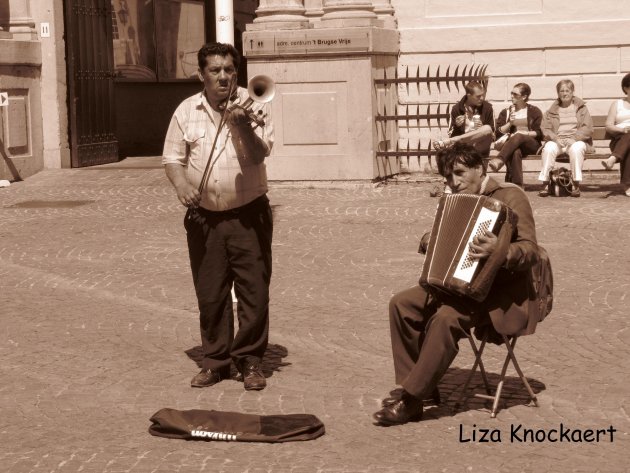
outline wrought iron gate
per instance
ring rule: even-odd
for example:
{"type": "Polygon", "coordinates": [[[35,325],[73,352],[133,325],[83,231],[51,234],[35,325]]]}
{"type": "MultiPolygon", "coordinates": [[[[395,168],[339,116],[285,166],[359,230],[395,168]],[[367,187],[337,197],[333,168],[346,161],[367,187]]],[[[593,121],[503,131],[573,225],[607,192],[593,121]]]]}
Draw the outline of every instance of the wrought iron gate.
{"type": "Polygon", "coordinates": [[[464,85],[471,80],[478,80],[487,89],[488,79],[486,75],[487,65],[467,65],[454,67],[448,66],[445,73],[441,75],[439,66],[431,74],[431,68],[427,67],[426,74],[422,75],[419,66],[412,68],[412,74],[408,65],[404,70],[404,74],[399,75],[397,69],[394,77],[386,77],[385,72],[382,78],[374,80],[375,87],[386,92],[378,95],[376,120],[378,144],[383,144],[376,153],[378,169],[400,168],[401,170],[435,172],[430,157],[435,154],[433,147],[433,141],[446,137],[449,125],[451,107],[459,101],[464,93],[464,85]],[[399,161],[400,166],[390,166],[390,159],[395,159],[399,161]],[[388,94],[397,94],[394,100],[388,94]],[[387,87],[394,83],[397,88],[387,87]],[[414,76],[413,69],[417,69],[414,76]]]}
{"type": "Polygon", "coordinates": [[[113,91],[113,81],[114,73],[111,16],[111,0],[65,0],[65,18],[68,79],[68,97],[70,132],[71,160],[73,168],[114,162],[118,160],[118,146],[115,134],[113,91]]]}

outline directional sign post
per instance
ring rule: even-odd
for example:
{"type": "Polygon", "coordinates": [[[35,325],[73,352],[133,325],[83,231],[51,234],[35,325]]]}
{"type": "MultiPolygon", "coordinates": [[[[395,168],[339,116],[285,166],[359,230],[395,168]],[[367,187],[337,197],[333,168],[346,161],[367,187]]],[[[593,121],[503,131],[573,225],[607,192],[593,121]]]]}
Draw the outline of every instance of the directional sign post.
{"type": "Polygon", "coordinates": [[[8,93],[6,92],[0,92],[0,107],[4,107],[8,106],[9,102],[8,97],[8,93]]]}

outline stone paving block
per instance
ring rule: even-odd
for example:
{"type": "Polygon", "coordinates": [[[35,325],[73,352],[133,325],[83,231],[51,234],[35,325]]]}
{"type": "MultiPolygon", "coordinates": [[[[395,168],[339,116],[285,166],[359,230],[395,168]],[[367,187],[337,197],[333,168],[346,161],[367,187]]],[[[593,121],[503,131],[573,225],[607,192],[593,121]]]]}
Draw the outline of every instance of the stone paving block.
{"type": "MultiPolygon", "coordinates": [[[[199,343],[197,309],[190,276],[180,207],[161,169],[148,166],[125,169],[125,162],[88,169],[44,171],[0,193],[0,406],[0,470],[12,472],[296,471],[348,472],[483,471],[625,471],[629,439],[627,365],[629,336],[627,313],[630,261],[624,244],[630,223],[627,198],[618,194],[613,180],[587,186],[581,199],[540,199],[534,186],[526,187],[535,213],[539,240],[551,254],[557,284],[554,310],[534,335],[521,338],[517,347],[520,364],[537,393],[540,407],[529,406],[515,372],[508,370],[505,404],[496,419],[490,419],[486,403],[476,398],[457,414],[452,409],[474,359],[466,344],[440,384],[444,405],[427,408],[425,421],[392,428],[374,427],[370,416],[394,384],[387,316],[387,301],[396,292],[417,283],[423,257],[416,252],[420,235],[430,227],[438,200],[428,197],[434,182],[388,183],[381,185],[290,186],[272,185],[269,194],[275,217],[270,345],[262,364],[269,384],[263,392],[246,392],[235,378],[207,389],[190,389],[199,343]],[[215,409],[266,414],[311,412],[326,424],[326,435],[314,441],[273,445],[226,442],[186,442],[149,436],[149,417],[162,407],[215,409]],[[556,428],[562,423],[573,428],[618,428],[613,444],[509,443],[511,424],[547,429],[556,428]],[[459,441],[460,425],[466,432],[481,428],[500,428],[506,440],[492,445],[459,441]]],[[[485,360],[492,381],[497,379],[504,351],[489,346],[485,360]]]]}

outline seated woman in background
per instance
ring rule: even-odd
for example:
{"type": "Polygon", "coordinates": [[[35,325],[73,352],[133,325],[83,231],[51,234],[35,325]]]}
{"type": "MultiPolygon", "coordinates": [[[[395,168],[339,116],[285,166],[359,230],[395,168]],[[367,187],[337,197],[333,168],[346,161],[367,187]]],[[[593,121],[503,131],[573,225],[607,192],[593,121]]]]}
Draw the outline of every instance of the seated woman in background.
{"type": "Polygon", "coordinates": [[[630,197],[630,165],[629,161],[630,157],[630,72],[623,77],[621,84],[622,89],[626,97],[615,101],[611,105],[606,122],[606,130],[612,137],[610,144],[610,148],[612,152],[611,156],[606,160],[602,161],[603,166],[608,170],[611,170],[616,162],[621,162],[621,177],[620,181],[623,187],[625,194],[630,197]]]}
{"type": "Polygon", "coordinates": [[[496,135],[498,139],[509,133],[509,138],[498,148],[499,153],[495,158],[491,159],[488,166],[490,171],[496,172],[505,164],[507,165],[506,182],[511,182],[523,187],[522,156],[535,153],[540,149],[542,139],[541,124],[543,115],[540,109],[527,103],[531,94],[531,87],[525,83],[517,83],[511,93],[512,105],[501,112],[496,123],[496,135]]]}
{"type": "Polygon", "coordinates": [[[543,189],[539,192],[539,196],[544,197],[549,195],[547,186],[549,182],[549,174],[555,165],[556,157],[562,153],[568,153],[570,161],[570,168],[575,185],[574,189],[571,194],[572,197],[580,197],[580,191],[579,185],[582,179],[582,167],[585,153],[594,151],[592,144],[593,121],[584,101],[574,95],[575,86],[571,80],[561,80],[556,86],[558,98],[544,114],[541,129],[546,142],[542,151],[542,168],[538,179],[543,182],[543,189]]]}

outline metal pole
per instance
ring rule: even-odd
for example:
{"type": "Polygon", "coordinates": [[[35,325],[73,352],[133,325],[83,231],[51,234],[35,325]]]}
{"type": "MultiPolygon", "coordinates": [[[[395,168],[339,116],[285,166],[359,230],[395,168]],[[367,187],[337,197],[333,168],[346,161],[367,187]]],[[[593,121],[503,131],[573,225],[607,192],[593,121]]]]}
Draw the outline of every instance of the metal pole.
{"type": "Polygon", "coordinates": [[[215,5],[216,31],[216,41],[219,42],[226,43],[234,45],[234,17],[233,0],[218,0],[215,5]]]}

